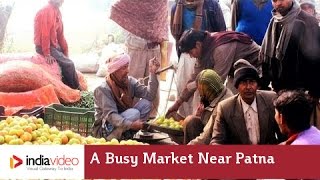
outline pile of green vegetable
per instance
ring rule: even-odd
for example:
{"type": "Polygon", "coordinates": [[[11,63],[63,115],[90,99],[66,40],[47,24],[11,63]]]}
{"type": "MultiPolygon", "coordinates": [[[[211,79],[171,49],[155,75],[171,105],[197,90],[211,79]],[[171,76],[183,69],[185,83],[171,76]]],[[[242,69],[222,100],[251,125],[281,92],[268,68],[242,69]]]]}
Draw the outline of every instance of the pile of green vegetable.
{"type": "Polygon", "coordinates": [[[93,92],[87,91],[83,91],[82,90],[81,95],[80,101],[79,101],[75,103],[69,104],[65,104],[65,106],[72,107],[83,108],[87,108],[91,109],[94,108],[94,97],[93,92]]]}

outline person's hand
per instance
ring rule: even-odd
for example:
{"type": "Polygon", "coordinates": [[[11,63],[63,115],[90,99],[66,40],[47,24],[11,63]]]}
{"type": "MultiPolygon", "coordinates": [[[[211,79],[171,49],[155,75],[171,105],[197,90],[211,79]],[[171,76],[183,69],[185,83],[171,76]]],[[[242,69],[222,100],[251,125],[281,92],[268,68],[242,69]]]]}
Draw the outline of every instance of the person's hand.
{"type": "Polygon", "coordinates": [[[154,59],[153,57],[150,61],[149,59],[149,72],[153,74],[155,74],[159,68],[160,66],[160,64],[158,60],[154,57],[154,59]]]}
{"type": "Polygon", "coordinates": [[[143,121],[139,120],[132,122],[131,127],[130,125],[130,129],[134,130],[138,130],[137,131],[143,128],[143,121]]]}
{"type": "Polygon", "coordinates": [[[177,101],[173,104],[174,105],[170,107],[167,112],[165,116],[166,118],[170,118],[171,115],[169,114],[171,114],[178,111],[179,107],[180,107],[181,103],[179,103],[179,100],[177,101]]]}
{"type": "Polygon", "coordinates": [[[50,55],[46,55],[48,56],[45,56],[45,58],[48,64],[52,64],[52,63],[56,62],[56,59],[50,55]]]}
{"type": "Polygon", "coordinates": [[[204,109],[205,109],[203,104],[201,104],[203,103],[199,104],[197,109],[195,115],[200,117],[204,111],[204,109]]]}

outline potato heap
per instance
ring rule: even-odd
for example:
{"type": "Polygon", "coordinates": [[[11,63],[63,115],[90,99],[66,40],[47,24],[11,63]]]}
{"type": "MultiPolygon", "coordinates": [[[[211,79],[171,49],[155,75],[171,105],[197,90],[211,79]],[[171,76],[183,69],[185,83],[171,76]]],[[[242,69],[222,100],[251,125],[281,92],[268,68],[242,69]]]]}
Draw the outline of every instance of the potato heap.
{"type": "Polygon", "coordinates": [[[60,131],[55,127],[51,127],[47,124],[45,124],[43,118],[38,118],[31,116],[24,115],[23,117],[12,116],[8,117],[4,120],[0,121],[0,144],[17,145],[33,145],[31,144],[40,145],[77,145],[81,144],[83,145],[87,144],[102,145],[143,145],[143,143],[133,140],[119,141],[113,138],[111,141],[107,141],[103,138],[95,138],[91,136],[84,137],[77,133],[73,132],[70,130],[60,131]]]}
{"type": "Polygon", "coordinates": [[[168,119],[164,116],[160,116],[156,119],[155,119],[153,123],[160,126],[161,127],[162,127],[178,130],[182,130],[183,128],[183,124],[182,126],[183,121],[177,122],[179,121],[175,121],[172,117],[168,119]]]}

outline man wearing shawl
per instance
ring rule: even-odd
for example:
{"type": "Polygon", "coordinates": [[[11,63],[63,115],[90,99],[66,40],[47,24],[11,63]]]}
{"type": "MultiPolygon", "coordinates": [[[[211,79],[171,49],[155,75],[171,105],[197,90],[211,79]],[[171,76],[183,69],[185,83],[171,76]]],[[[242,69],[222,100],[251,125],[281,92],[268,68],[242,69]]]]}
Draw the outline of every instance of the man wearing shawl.
{"type": "MultiPolygon", "coordinates": [[[[176,41],[176,48],[178,46],[178,42],[184,31],[193,28],[197,30],[201,30],[205,31],[214,32],[225,31],[226,27],[222,11],[217,0],[178,0],[176,4],[172,6],[171,12],[170,29],[172,34],[176,41]]],[[[190,57],[187,53],[181,53],[179,49],[177,48],[178,60],[176,81],[178,94],[179,96],[191,75],[196,61],[195,59],[190,57]]],[[[198,103],[199,99],[195,96],[195,99],[191,98],[188,102],[183,103],[178,112],[183,116],[191,115],[193,111],[193,105],[198,103]]]]}
{"type": "Polygon", "coordinates": [[[307,91],[314,99],[314,112],[311,118],[312,123],[316,125],[319,129],[320,125],[320,106],[319,102],[320,92],[320,85],[319,81],[320,73],[320,32],[317,19],[302,10],[295,0],[273,0],[272,3],[274,8],[272,11],[273,17],[270,22],[261,47],[260,58],[262,62],[262,75],[263,81],[262,88],[266,89],[271,81],[272,88],[277,92],[283,89],[293,90],[300,89],[307,91]]]}
{"type": "Polygon", "coordinates": [[[196,90],[196,85],[195,81],[196,77],[202,70],[207,69],[213,69],[221,78],[223,82],[228,78],[228,82],[227,86],[233,93],[237,92],[235,88],[231,86],[233,77],[233,65],[238,59],[243,58],[247,59],[248,61],[258,69],[261,67],[261,63],[258,61],[258,57],[260,48],[248,35],[241,33],[232,31],[211,33],[190,29],[184,33],[179,42],[179,47],[182,52],[190,53],[190,56],[197,58],[197,64],[194,68],[192,76],[188,79],[188,83],[187,83],[178,99],[168,110],[166,115],[169,116],[172,112],[176,112],[178,110],[182,103],[188,101],[191,96],[193,95],[196,90]]]}
{"type": "Polygon", "coordinates": [[[103,137],[110,141],[112,138],[121,139],[131,139],[136,131],[142,128],[143,123],[148,119],[151,108],[151,101],[155,98],[159,82],[155,73],[160,65],[155,59],[150,60],[149,67],[150,74],[148,86],[143,85],[136,79],[128,75],[128,67],[130,59],[129,55],[125,54],[121,54],[109,59],[107,69],[108,75],[106,76],[106,80],[98,87],[94,91],[95,111],[96,109],[95,118],[95,122],[93,128],[93,133],[95,137],[103,137]],[[142,98],[135,105],[133,102],[133,97],[142,98]]]}
{"type": "Polygon", "coordinates": [[[200,72],[197,77],[197,88],[199,92],[201,99],[201,103],[199,106],[196,114],[188,116],[184,121],[184,144],[197,145],[209,145],[212,135],[214,122],[216,115],[217,111],[217,106],[219,102],[233,95],[231,91],[224,86],[223,82],[220,77],[215,71],[210,69],[207,69],[200,72]]]}
{"type": "MultiPolygon", "coordinates": [[[[161,49],[165,48],[165,41],[168,40],[168,19],[167,0],[119,0],[112,6],[111,11],[110,18],[127,31],[125,42],[126,50],[131,59],[129,66],[129,75],[137,79],[143,78],[149,75],[148,64],[151,58],[155,57],[161,62],[166,62],[167,51],[161,49]],[[165,52],[162,55],[161,52],[165,52]]],[[[157,90],[157,95],[153,102],[153,109],[150,116],[154,117],[157,115],[157,111],[159,104],[160,89],[157,90]]]]}

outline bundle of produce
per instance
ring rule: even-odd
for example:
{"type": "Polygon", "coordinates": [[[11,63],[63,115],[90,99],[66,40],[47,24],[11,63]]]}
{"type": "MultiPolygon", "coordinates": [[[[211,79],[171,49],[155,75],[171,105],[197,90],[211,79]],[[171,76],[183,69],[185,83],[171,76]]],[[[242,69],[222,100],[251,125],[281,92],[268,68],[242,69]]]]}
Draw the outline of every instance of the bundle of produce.
{"type": "Polygon", "coordinates": [[[94,96],[93,92],[87,91],[82,91],[81,93],[81,97],[79,101],[75,103],[69,104],[63,104],[69,107],[85,108],[92,109],[94,108],[94,96]]]}
{"type": "Polygon", "coordinates": [[[152,129],[169,134],[170,135],[174,135],[179,136],[183,135],[183,120],[177,121],[172,117],[170,118],[165,118],[165,116],[159,116],[158,118],[151,120],[147,122],[148,128],[148,129],[152,129]]]}

